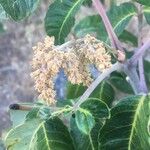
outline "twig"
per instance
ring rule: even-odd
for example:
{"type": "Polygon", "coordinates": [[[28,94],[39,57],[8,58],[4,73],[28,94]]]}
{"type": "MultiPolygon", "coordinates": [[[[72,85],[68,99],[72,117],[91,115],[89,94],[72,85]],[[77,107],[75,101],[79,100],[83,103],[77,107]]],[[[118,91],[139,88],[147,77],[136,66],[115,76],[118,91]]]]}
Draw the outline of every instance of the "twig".
{"type": "Polygon", "coordinates": [[[129,65],[135,66],[137,63],[140,57],[144,55],[145,51],[149,49],[150,47],[150,39],[148,39],[135,53],[130,59],[129,63],[131,64],[129,65]]]}
{"type": "MultiPolygon", "coordinates": [[[[144,72],[143,57],[144,56],[141,56],[138,61],[139,75],[140,81],[139,85],[140,87],[140,91],[145,93],[149,92],[148,91],[145,78],[144,72]]],[[[138,12],[138,47],[141,47],[142,45],[142,35],[143,21],[143,6],[141,4],[137,4],[138,12]]]]}
{"type": "Polygon", "coordinates": [[[113,48],[118,49],[124,51],[117,36],[114,31],[112,26],[106,14],[105,9],[104,9],[102,4],[100,0],[92,0],[94,5],[102,19],[104,24],[109,37],[113,48]]]}
{"type": "Polygon", "coordinates": [[[139,77],[135,66],[130,66],[128,63],[128,61],[125,65],[124,63],[124,71],[129,78],[129,82],[131,85],[133,89],[135,94],[136,94],[140,93],[139,86],[139,80],[140,82],[139,77]]]}
{"type": "Polygon", "coordinates": [[[97,77],[97,78],[88,88],[80,98],[77,103],[73,106],[73,111],[77,110],[79,108],[80,104],[87,100],[87,99],[91,94],[94,90],[100,83],[101,82],[114,71],[119,70],[122,68],[122,64],[118,62],[114,64],[113,64],[111,68],[107,69],[101,74],[97,77]]]}
{"type": "Polygon", "coordinates": [[[143,59],[142,55],[138,62],[139,67],[139,71],[140,85],[140,91],[146,93],[148,93],[148,91],[145,78],[144,71],[143,59]]]}

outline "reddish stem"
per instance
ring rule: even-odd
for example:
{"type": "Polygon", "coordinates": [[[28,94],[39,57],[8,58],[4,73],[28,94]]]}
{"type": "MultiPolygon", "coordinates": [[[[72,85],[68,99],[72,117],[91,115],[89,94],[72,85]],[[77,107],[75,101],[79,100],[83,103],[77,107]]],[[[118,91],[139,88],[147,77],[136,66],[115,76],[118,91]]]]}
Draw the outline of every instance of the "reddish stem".
{"type": "Polygon", "coordinates": [[[112,26],[107,16],[104,8],[100,0],[92,0],[95,7],[101,17],[104,24],[109,37],[111,42],[112,47],[114,47],[114,48],[119,50],[124,51],[118,38],[114,31],[112,26]]]}

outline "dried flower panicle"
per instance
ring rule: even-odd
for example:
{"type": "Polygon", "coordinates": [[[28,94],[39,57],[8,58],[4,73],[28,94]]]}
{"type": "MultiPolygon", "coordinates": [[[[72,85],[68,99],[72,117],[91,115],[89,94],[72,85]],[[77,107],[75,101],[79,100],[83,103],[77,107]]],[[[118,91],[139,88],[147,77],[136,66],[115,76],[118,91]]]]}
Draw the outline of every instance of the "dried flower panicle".
{"type": "Polygon", "coordinates": [[[103,72],[106,68],[110,68],[111,66],[111,57],[106,51],[104,44],[98,40],[96,38],[89,35],[85,36],[83,43],[84,41],[84,43],[79,45],[78,51],[80,51],[77,53],[82,54],[82,58],[81,59],[86,61],[86,62],[90,64],[94,64],[97,68],[99,71],[103,72]]]}
{"type": "Polygon", "coordinates": [[[62,68],[63,68],[65,73],[67,76],[69,81],[73,84],[78,84],[82,83],[87,86],[92,82],[91,74],[90,73],[88,67],[89,64],[95,64],[97,68],[101,71],[103,71],[111,66],[111,59],[110,55],[106,52],[104,45],[95,38],[89,35],[88,35],[82,40],[77,40],[72,44],[68,45],[68,47],[64,47],[64,50],[58,48],[60,47],[54,45],[54,38],[52,37],[46,37],[44,43],[38,43],[36,47],[33,47],[34,52],[34,56],[32,61],[32,65],[33,71],[31,74],[35,81],[35,86],[36,90],[40,93],[39,98],[43,99],[44,100],[49,104],[55,103],[55,99],[56,93],[54,89],[54,79],[60,70],[62,68]]]}

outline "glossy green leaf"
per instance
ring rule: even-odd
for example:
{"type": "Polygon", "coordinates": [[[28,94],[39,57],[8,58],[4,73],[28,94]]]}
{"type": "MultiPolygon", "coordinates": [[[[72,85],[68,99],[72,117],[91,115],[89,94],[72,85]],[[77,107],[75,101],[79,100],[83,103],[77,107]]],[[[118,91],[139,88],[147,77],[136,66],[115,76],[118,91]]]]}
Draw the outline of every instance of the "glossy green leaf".
{"type": "Polygon", "coordinates": [[[33,13],[37,7],[40,1],[41,0],[0,0],[0,3],[4,9],[7,13],[8,14],[10,15],[13,20],[18,21],[23,19],[27,17],[33,13]]]}
{"type": "Polygon", "coordinates": [[[103,101],[109,106],[111,106],[112,103],[114,99],[115,95],[114,89],[113,88],[107,81],[103,81],[102,83],[101,81],[101,85],[100,83],[92,93],[90,96],[92,99],[92,97],[97,98],[103,101]]]}
{"type": "Polygon", "coordinates": [[[74,149],[73,145],[72,140],[68,131],[66,127],[62,122],[61,120],[57,118],[52,118],[54,119],[51,119],[44,121],[37,119],[35,119],[28,121],[21,125],[11,130],[8,134],[6,138],[6,143],[7,149],[12,150],[20,150],[51,150],[49,149],[57,150],[61,149],[62,150],[70,149],[72,150],[74,149]]]}
{"type": "MultiPolygon", "coordinates": [[[[136,13],[135,6],[133,4],[129,3],[124,3],[119,6],[113,6],[107,13],[111,23],[115,31],[118,36],[122,33],[128,24],[130,20],[136,13]]],[[[88,33],[96,33],[98,38],[104,41],[106,41],[108,40],[108,36],[107,35],[106,30],[102,21],[99,15],[92,15],[94,16],[89,16],[80,21],[75,27],[75,30],[74,30],[77,36],[80,37],[88,33]]]]}
{"type": "Polygon", "coordinates": [[[148,24],[150,24],[150,7],[146,7],[146,5],[143,9],[144,14],[148,24]]]}
{"type": "Polygon", "coordinates": [[[90,112],[83,109],[78,109],[80,110],[77,110],[75,114],[75,118],[77,126],[79,129],[81,131],[85,134],[89,134],[89,133],[94,126],[95,125],[95,121],[94,118],[90,112]]]}
{"type": "Polygon", "coordinates": [[[111,74],[110,81],[114,87],[121,91],[125,93],[132,94],[134,93],[132,88],[130,84],[128,83],[126,79],[126,75],[123,73],[119,73],[115,72],[111,74]]]}
{"type": "Polygon", "coordinates": [[[40,125],[34,134],[32,139],[31,140],[30,146],[30,150],[48,150],[52,149],[53,150],[68,150],[66,149],[74,150],[74,149],[73,145],[72,140],[66,126],[63,124],[61,120],[57,118],[53,118],[46,121],[40,125]]]}
{"type": "Polygon", "coordinates": [[[111,111],[111,117],[110,119],[106,121],[106,123],[103,127],[100,132],[99,140],[100,144],[100,149],[105,150],[110,150],[114,149],[119,150],[149,150],[150,146],[150,138],[149,125],[148,125],[150,121],[150,97],[148,96],[132,96],[122,99],[111,111]]]}
{"type": "Polygon", "coordinates": [[[72,84],[69,82],[68,81],[66,95],[66,99],[75,99],[79,97],[84,93],[87,88],[88,87],[84,86],[81,84],[77,85],[79,84],[72,84]]]}
{"type": "Polygon", "coordinates": [[[86,110],[90,112],[94,117],[95,118],[108,118],[109,116],[109,109],[106,103],[105,103],[101,100],[97,98],[88,98],[85,102],[80,105],[81,108],[86,110]]]}
{"type": "MultiPolygon", "coordinates": [[[[90,96],[92,98],[97,98],[103,101],[108,105],[110,106],[112,103],[114,99],[115,93],[112,86],[106,81],[103,81],[102,83],[98,85],[96,89],[94,90],[90,96]]],[[[62,105],[63,106],[66,104],[67,106],[67,104],[72,106],[77,100],[77,98],[78,98],[84,93],[87,88],[87,87],[84,86],[80,84],[81,85],[75,85],[68,83],[67,90],[67,100],[57,102],[61,105],[58,105],[58,106],[62,105]],[[63,104],[64,102],[64,105],[63,104]]]]}
{"type": "Polygon", "coordinates": [[[148,0],[132,0],[135,1],[143,5],[150,6],[150,1],[148,0]]]}
{"type": "Polygon", "coordinates": [[[109,116],[109,109],[106,104],[102,101],[98,99],[94,98],[90,98],[85,101],[85,102],[81,104],[79,109],[75,112],[75,118],[77,126],[81,132],[83,132],[85,134],[89,134],[92,128],[94,127],[95,123],[95,119],[106,118],[110,117],[109,116]]]}
{"type": "Polygon", "coordinates": [[[70,124],[71,132],[70,130],[71,134],[74,144],[74,146],[76,150],[98,150],[98,138],[99,132],[103,124],[100,120],[96,120],[95,126],[92,128],[89,134],[85,134],[81,131],[79,129],[76,124],[75,119],[76,118],[71,118],[70,124]]]}
{"type": "Polygon", "coordinates": [[[72,27],[73,27],[75,20],[74,16],[79,9],[81,5],[84,0],[57,0],[52,4],[50,5],[45,18],[45,27],[46,31],[49,36],[54,36],[55,38],[55,44],[60,44],[64,43],[65,39],[70,32],[72,27]]]}

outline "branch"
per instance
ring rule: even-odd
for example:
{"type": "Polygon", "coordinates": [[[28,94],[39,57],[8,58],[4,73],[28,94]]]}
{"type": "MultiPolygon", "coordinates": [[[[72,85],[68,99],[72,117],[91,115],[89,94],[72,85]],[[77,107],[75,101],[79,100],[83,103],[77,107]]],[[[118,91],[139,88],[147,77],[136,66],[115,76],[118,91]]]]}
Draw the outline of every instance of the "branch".
{"type": "MultiPolygon", "coordinates": [[[[144,70],[143,60],[143,56],[141,56],[138,61],[139,74],[140,84],[139,82],[140,90],[141,91],[145,93],[149,92],[148,91],[145,79],[144,70]]],[[[143,21],[143,6],[141,4],[137,4],[138,14],[138,47],[141,47],[142,45],[142,35],[143,21]]]]}
{"type": "Polygon", "coordinates": [[[95,7],[101,17],[104,24],[109,37],[111,42],[112,47],[116,49],[124,51],[118,38],[114,31],[112,26],[106,14],[105,9],[104,9],[102,4],[100,0],[92,0],[95,7]]]}
{"type": "Polygon", "coordinates": [[[119,70],[122,68],[122,64],[118,62],[114,64],[113,64],[111,68],[105,70],[103,73],[99,75],[95,81],[93,81],[93,82],[84,93],[80,98],[77,103],[73,106],[73,111],[77,110],[79,108],[80,104],[87,100],[87,99],[98,85],[108,76],[114,71],[119,70]]]}
{"type": "Polygon", "coordinates": [[[137,67],[131,66],[129,65],[127,61],[124,65],[124,71],[129,78],[129,82],[131,85],[133,89],[135,94],[136,94],[140,93],[139,84],[139,80],[140,82],[139,78],[136,68],[137,67]]]}
{"type": "Polygon", "coordinates": [[[140,47],[130,59],[129,62],[130,65],[135,66],[140,58],[141,57],[144,55],[145,51],[149,49],[150,47],[150,39],[146,41],[141,47],[141,49],[140,47]]]}
{"type": "Polygon", "coordinates": [[[138,62],[139,67],[139,71],[140,85],[140,90],[145,93],[148,93],[148,91],[145,78],[144,71],[143,59],[142,55],[138,62]]]}

